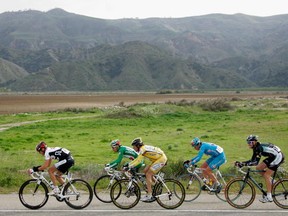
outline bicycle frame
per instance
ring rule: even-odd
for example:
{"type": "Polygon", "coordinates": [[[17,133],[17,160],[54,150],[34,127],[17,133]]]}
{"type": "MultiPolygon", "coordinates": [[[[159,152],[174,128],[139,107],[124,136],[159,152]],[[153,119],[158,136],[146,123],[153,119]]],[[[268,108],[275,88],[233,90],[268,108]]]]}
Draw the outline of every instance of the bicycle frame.
{"type": "MultiPolygon", "coordinates": [[[[43,182],[44,182],[47,187],[51,189],[53,189],[52,186],[45,176],[43,175],[47,173],[48,172],[34,172],[29,175],[32,177],[32,178],[37,180],[37,184],[40,185],[42,181],[43,182]]],[[[73,195],[63,195],[64,186],[70,182],[71,182],[72,178],[72,174],[69,172],[66,173],[68,174],[64,174],[60,176],[64,179],[64,183],[61,188],[60,193],[53,196],[57,196],[59,199],[63,199],[71,197],[73,195]]],[[[77,190],[76,189],[72,183],[71,186],[73,188],[73,192],[75,192],[75,194],[73,196],[78,196],[77,190]]],[[[35,188],[35,192],[34,193],[36,192],[37,188],[35,188]]]]}
{"type": "MultiPolygon", "coordinates": [[[[211,193],[213,189],[214,191],[214,188],[209,184],[204,181],[203,178],[202,174],[204,169],[203,168],[199,168],[195,166],[190,166],[187,168],[187,172],[191,174],[191,178],[193,176],[199,179],[202,184],[206,186],[207,190],[208,189],[211,193]]],[[[226,182],[224,178],[223,178],[221,173],[219,169],[214,169],[213,172],[215,175],[215,176],[217,180],[219,175],[219,177],[226,186],[226,182]]]]}
{"type": "MultiPolygon", "coordinates": [[[[247,181],[250,180],[256,188],[257,188],[261,191],[263,195],[267,196],[267,190],[266,192],[263,188],[263,185],[256,180],[256,179],[251,176],[251,173],[264,172],[264,170],[257,170],[251,169],[249,166],[247,172],[243,171],[242,168],[238,168],[238,171],[243,174],[245,174],[243,178],[243,179],[245,183],[244,185],[243,183],[242,189],[244,188],[247,181]]],[[[279,178],[279,175],[277,175],[277,171],[279,170],[276,170],[273,174],[271,181],[272,181],[272,188],[273,186],[273,182],[275,182],[275,177],[278,176],[279,180],[280,179],[282,178],[279,178]]]]}

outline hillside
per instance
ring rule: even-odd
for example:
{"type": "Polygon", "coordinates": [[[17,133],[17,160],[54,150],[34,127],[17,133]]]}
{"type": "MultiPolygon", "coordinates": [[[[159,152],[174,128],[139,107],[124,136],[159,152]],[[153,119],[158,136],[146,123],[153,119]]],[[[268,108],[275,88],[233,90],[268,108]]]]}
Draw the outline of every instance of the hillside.
{"type": "Polygon", "coordinates": [[[215,14],[195,17],[105,20],[83,16],[67,12],[61,9],[54,9],[45,13],[31,10],[16,12],[8,12],[0,14],[0,58],[2,58],[0,72],[0,87],[16,91],[58,91],[139,90],[184,89],[271,87],[288,87],[288,15],[284,15],[268,17],[257,17],[240,14],[231,15],[215,14]],[[11,68],[3,71],[2,68],[11,68]],[[11,63],[16,66],[11,67],[11,63]]]}

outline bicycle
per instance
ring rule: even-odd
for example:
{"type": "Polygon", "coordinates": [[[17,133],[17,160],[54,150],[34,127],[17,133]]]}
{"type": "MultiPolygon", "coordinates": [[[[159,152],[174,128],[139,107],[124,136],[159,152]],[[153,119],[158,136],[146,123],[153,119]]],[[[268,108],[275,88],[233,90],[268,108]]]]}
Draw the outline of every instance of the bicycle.
{"type": "Polygon", "coordinates": [[[226,185],[226,181],[219,169],[217,169],[213,170],[215,176],[218,181],[221,185],[221,189],[216,191],[213,187],[212,183],[203,177],[203,168],[198,168],[195,164],[193,167],[193,165],[186,168],[188,173],[183,174],[178,177],[177,179],[185,186],[186,194],[185,198],[185,202],[189,202],[193,201],[199,197],[202,191],[203,190],[207,191],[208,194],[213,195],[215,194],[220,200],[225,201],[226,201],[224,193],[224,190],[226,185]]]}
{"type": "Polygon", "coordinates": [[[30,209],[38,209],[42,207],[48,202],[49,196],[53,196],[60,202],[64,201],[69,206],[74,209],[82,209],[88,206],[91,202],[93,198],[93,192],[91,186],[85,181],[81,179],[73,179],[72,175],[69,171],[65,174],[62,177],[65,183],[59,187],[60,193],[58,194],[48,195],[49,189],[47,188],[53,189],[53,183],[52,185],[44,175],[48,175],[47,172],[35,172],[31,173],[32,179],[25,181],[21,186],[19,190],[19,198],[22,204],[26,207],[30,209]]]}
{"type": "MultiPolygon", "coordinates": [[[[129,179],[123,179],[113,184],[110,193],[111,199],[114,204],[119,208],[124,209],[128,209],[132,208],[137,205],[141,197],[141,190],[138,182],[142,182],[142,191],[147,192],[146,182],[145,178],[145,174],[141,173],[136,173],[130,172],[130,174],[126,173],[129,179]]],[[[160,206],[167,209],[174,209],[180,206],[183,202],[185,198],[185,191],[184,187],[178,180],[174,179],[164,179],[164,173],[160,172],[154,175],[154,180],[155,184],[152,190],[152,195],[160,206]]]]}
{"type": "MultiPolygon", "coordinates": [[[[252,204],[255,199],[256,195],[256,189],[257,187],[262,194],[262,196],[266,196],[267,192],[263,189],[263,185],[256,180],[256,179],[251,176],[251,173],[262,172],[264,171],[260,170],[252,170],[249,166],[246,173],[243,169],[238,167],[239,172],[243,173],[245,175],[242,177],[237,177],[228,182],[225,191],[225,196],[228,203],[232,206],[236,208],[241,209],[246,208],[252,204]]],[[[288,209],[288,178],[283,178],[278,174],[280,166],[274,173],[272,179],[272,197],[275,204],[281,208],[288,209]]]]}
{"type": "Polygon", "coordinates": [[[112,168],[109,168],[104,170],[108,173],[105,175],[100,176],[96,181],[95,181],[93,189],[94,189],[94,193],[98,200],[105,203],[111,203],[112,201],[110,195],[110,190],[115,181],[118,181],[122,179],[123,173],[112,168]]]}

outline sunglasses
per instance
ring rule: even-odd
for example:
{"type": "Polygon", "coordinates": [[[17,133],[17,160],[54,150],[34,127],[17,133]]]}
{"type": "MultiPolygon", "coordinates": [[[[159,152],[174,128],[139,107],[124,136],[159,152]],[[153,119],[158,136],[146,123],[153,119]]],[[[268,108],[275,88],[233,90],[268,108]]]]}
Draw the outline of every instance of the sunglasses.
{"type": "Polygon", "coordinates": [[[248,143],[250,145],[254,143],[254,141],[247,141],[247,145],[248,143]]]}

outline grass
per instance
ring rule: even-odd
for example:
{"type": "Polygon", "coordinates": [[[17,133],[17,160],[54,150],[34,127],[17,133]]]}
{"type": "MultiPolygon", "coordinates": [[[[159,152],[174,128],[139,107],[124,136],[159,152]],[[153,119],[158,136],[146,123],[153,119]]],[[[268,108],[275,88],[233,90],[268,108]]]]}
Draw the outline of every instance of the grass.
{"type": "MultiPolygon", "coordinates": [[[[249,134],[258,134],[262,142],[272,142],[279,146],[286,155],[288,155],[287,147],[288,115],[287,99],[255,99],[252,104],[249,100],[240,100],[205,101],[190,103],[185,102],[160,104],[140,104],[102,109],[80,110],[69,109],[61,112],[35,113],[1,116],[0,124],[46,120],[18,126],[0,132],[0,155],[1,159],[0,170],[0,193],[16,192],[23,181],[29,178],[25,170],[35,165],[43,164],[43,157],[34,151],[36,143],[44,139],[49,146],[60,146],[70,149],[76,161],[73,171],[93,184],[100,174],[104,165],[117,157],[110,148],[110,141],[114,139],[120,139],[123,145],[129,145],[135,137],[141,136],[144,143],[158,146],[165,151],[168,157],[168,164],[165,171],[176,174],[182,171],[182,162],[195,156],[197,152],[191,148],[190,143],[193,137],[198,136],[204,141],[213,142],[222,146],[225,150],[228,161],[223,167],[223,172],[230,170],[235,160],[249,160],[253,152],[247,146],[245,140],[249,134]]],[[[203,160],[208,158],[204,155],[203,160]]]]}

